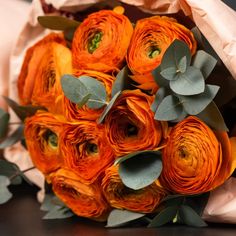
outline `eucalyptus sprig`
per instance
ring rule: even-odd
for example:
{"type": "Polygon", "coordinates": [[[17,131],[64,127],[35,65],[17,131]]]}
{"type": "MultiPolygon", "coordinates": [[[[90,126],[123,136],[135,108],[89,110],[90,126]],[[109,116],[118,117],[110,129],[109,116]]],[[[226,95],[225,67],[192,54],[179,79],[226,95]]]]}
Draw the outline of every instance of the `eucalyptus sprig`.
{"type": "Polygon", "coordinates": [[[217,62],[212,56],[201,50],[197,52],[193,58],[191,58],[191,52],[187,44],[180,40],[175,40],[164,53],[161,64],[152,73],[156,82],[161,88],[157,91],[154,102],[151,107],[152,111],[156,113],[154,117],[156,120],[175,121],[179,121],[183,119],[188,115],[194,115],[198,116],[210,126],[217,130],[227,130],[227,128],[222,117],[213,100],[220,88],[219,86],[215,85],[206,84],[205,81],[214,68],[217,62]]]}

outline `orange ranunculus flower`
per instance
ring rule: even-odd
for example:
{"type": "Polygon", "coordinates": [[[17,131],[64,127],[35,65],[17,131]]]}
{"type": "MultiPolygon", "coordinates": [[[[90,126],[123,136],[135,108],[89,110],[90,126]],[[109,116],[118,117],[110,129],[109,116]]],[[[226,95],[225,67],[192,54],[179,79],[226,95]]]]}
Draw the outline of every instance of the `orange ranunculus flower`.
{"type": "Polygon", "coordinates": [[[233,157],[229,138],[226,132],[213,132],[206,124],[196,117],[190,115],[189,117],[180,122],[172,129],[166,146],[163,151],[163,170],[159,181],[168,189],[176,193],[185,194],[200,194],[211,190],[222,184],[232,173],[235,167],[235,157],[233,157]]]}
{"type": "MultiPolygon", "coordinates": [[[[63,99],[64,113],[67,119],[71,121],[81,120],[82,119],[95,121],[101,114],[103,110],[103,108],[99,109],[92,109],[88,108],[85,104],[84,106],[79,108],[79,107],[64,96],[63,95],[63,99]]],[[[100,72],[88,70],[77,70],[73,72],[76,77],[85,76],[89,76],[103,83],[104,87],[105,86],[108,98],[111,96],[112,85],[115,78],[113,76],[100,72]]]]}
{"type": "MultiPolygon", "coordinates": [[[[162,57],[166,50],[175,39],[178,39],[183,41],[188,45],[193,55],[195,53],[197,44],[191,31],[182,25],[177,23],[175,19],[163,16],[153,16],[153,17],[141,19],[142,20],[137,21],[131,41],[128,49],[127,56],[127,63],[129,67],[134,75],[143,75],[142,80],[138,77],[134,76],[133,79],[140,84],[147,84],[151,85],[147,89],[153,89],[153,84],[149,84],[155,82],[150,74],[156,67],[160,65],[162,57]]],[[[146,87],[149,85],[144,85],[146,87]]]]}
{"type": "Polygon", "coordinates": [[[63,129],[63,118],[59,116],[55,116],[49,112],[38,111],[35,115],[26,119],[25,124],[25,138],[28,150],[30,154],[32,160],[35,166],[41,171],[45,174],[47,174],[58,169],[61,164],[61,155],[58,140],[59,136],[63,129]]]}
{"type": "Polygon", "coordinates": [[[154,113],[150,109],[150,105],[152,104],[154,97],[146,94],[137,89],[137,90],[128,91],[124,91],[120,97],[118,97],[117,101],[108,114],[105,119],[105,129],[106,135],[113,149],[117,156],[121,156],[127,154],[131,152],[142,150],[151,150],[157,148],[161,141],[162,137],[165,132],[162,128],[161,122],[154,120],[154,113]]]}
{"type": "Polygon", "coordinates": [[[80,25],[75,32],[72,44],[73,62],[73,66],[77,69],[87,69],[99,71],[104,72],[110,72],[116,70],[121,67],[125,57],[133,31],[133,27],[131,23],[127,17],[121,14],[119,14],[111,10],[102,10],[89,15],[80,25]]]}
{"type": "Polygon", "coordinates": [[[42,40],[34,46],[27,51],[26,55],[21,71],[18,82],[18,88],[20,99],[22,104],[30,104],[44,106],[50,111],[55,112],[61,112],[62,92],[60,83],[60,79],[62,75],[68,73],[72,73],[72,61],[71,52],[64,44],[64,40],[60,34],[51,34],[42,40]]]}
{"type": "Polygon", "coordinates": [[[118,166],[112,166],[106,170],[105,175],[102,182],[102,187],[105,197],[112,207],[129,210],[137,212],[148,213],[154,212],[160,202],[166,195],[166,191],[159,185],[155,182],[152,184],[142,189],[138,190],[133,190],[125,186],[122,182],[119,176],[118,171],[118,166]]]}
{"type": "Polygon", "coordinates": [[[104,128],[103,126],[91,121],[78,121],[78,122],[65,125],[59,141],[64,160],[64,167],[73,171],[85,182],[90,183],[96,181],[99,175],[104,172],[105,168],[110,165],[114,159],[114,155],[113,151],[109,145],[104,134],[104,128]]]}
{"type": "Polygon", "coordinates": [[[48,182],[52,183],[52,188],[55,194],[73,211],[76,215],[84,217],[91,218],[98,221],[106,221],[110,208],[107,202],[102,194],[101,188],[99,183],[95,183],[87,185],[82,181],[80,179],[77,175],[70,171],[65,169],[61,169],[51,174],[47,178],[48,182]]]}

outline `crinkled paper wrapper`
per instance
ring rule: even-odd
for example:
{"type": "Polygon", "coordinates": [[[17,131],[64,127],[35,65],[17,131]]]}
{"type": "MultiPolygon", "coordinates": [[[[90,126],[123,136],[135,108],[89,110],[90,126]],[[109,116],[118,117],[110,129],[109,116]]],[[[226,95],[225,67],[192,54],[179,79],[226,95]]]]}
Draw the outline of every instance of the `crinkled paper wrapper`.
{"type": "MultiPolygon", "coordinates": [[[[140,0],[121,0],[122,2],[139,7],[142,11],[155,14],[165,14],[176,13],[181,10],[188,16],[193,19],[195,23],[219,56],[234,78],[236,80],[236,28],[234,22],[236,22],[236,12],[219,0],[158,0],[154,1],[140,0]]],[[[18,100],[16,84],[17,78],[19,73],[26,49],[40,39],[49,32],[37,24],[37,16],[44,14],[40,4],[40,0],[35,0],[30,7],[27,4],[20,1],[5,1],[4,5],[0,7],[2,11],[8,12],[7,7],[11,6],[16,8],[18,3],[21,7],[26,9],[16,16],[22,21],[22,13],[29,11],[29,15],[18,38],[17,39],[11,28],[9,28],[11,34],[7,34],[13,43],[13,37],[16,38],[13,49],[10,56],[9,73],[9,77],[7,71],[0,70],[0,95],[6,95],[15,100],[18,100]]],[[[236,223],[236,178],[231,178],[221,186],[212,192],[207,205],[204,211],[203,218],[209,221],[215,222],[236,223]]],[[[101,0],[46,0],[46,3],[51,4],[57,9],[69,11],[81,11],[95,3],[102,2],[101,0]]],[[[7,159],[18,164],[22,170],[32,166],[28,153],[22,148],[20,144],[16,145],[5,150],[5,155],[7,159]]],[[[44,179],[41,173],[37,169],[27,173],[27,176],[38,186],[43,189],[44,179]]],[[[6,56],[9,51],[9,47],[4,47],[1,52],[6,56]]],[[[0,57],[0,62],[2,65],[6,64],[7,57],[0,57]]],[[[6,108],[6,104],[0,99],[0,107],[6,108]]],[[[12,121],[17,121],[15,115],[11,112],[11,117],[12,121]]],[[[41,200],[43,196],[43,190],[38,198],[41,200]]],[[[13,22],[17,21],[15,17],[13,22]]]]}

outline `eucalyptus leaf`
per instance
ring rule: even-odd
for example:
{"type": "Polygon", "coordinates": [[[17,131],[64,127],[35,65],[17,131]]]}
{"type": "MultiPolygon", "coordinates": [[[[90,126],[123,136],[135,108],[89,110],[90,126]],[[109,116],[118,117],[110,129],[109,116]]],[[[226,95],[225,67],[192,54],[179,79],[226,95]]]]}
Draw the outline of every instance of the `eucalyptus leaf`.
{"type": "Polygon", "coordinates": [[[71,42],[73,41],[73,39],[76,28],[69,28],[64,30],[64,35],[65,39],[71,42]]]}
{"type": "Polygon", "coordinates": [[[165,69],[160,72],[161,76],[168,80],[175,80],[178,73],[175,67],[170,67],[165,69]]]}
{"type": "Polygon", "coordinates": [[[69,208],[59,206],[55,205],[54,207],[50,209],[51,210],[47,212],[43,217],[43,219],[63,219],[71,217],[74,215],[70,210],[69,208]]]}
{"type": "Polygon", "coordinates": [[[202,35],[198,27],[196,26],[191,29],[191,30],[193,34],[195,39],[197,42],[198,48],[199,46],[203,47],[203,42],[202,35]]]}
{"type": "Polygon", "coordinates": [[[161,89],[160,87],[156,93],[154,101],[151,106],[152,107],[150,107],[153,112],[155,112],[162,101],[168,92],[168,91],[165,87],[161,87],[161,89]]]}
{"type": "Polygon", "coordinates": [[[112,98],[111,100],[107,105],[99,118],[97,122],[99,123],[97,124],[101,124],[104,120],[106,116],[109,112],[111,108],[112,108],[116,101],[119,96],[120,96],[121,92],[122,91],[118,91],[112,98]]]}
{"type": "Polygon", "coordinates": [[[72,28],[77,28],[80,24],[80,22],[64,17],[60,16],[39,16],[38,19],[39,24],[45,28],[47,28],[53,30],[59,30],[61,31],[66,30],[72,28]]]}
{"type": "Polygon", "coordinates": [[[70,75],[66,74],[62,76],[61,81],[62,88],[65,95],[70,101],[76,104],[80,104],[84,97],[88,96],[89,92],[85,85],[76,77],[72,75],[70,75]]]}
{"type": "Polygon", "coordinates": [[[142,151],[140,152],[136,152],[123,157],[119,164],[119,175],[124,185],[134,190],[138,190],[143,188],[153,183],[160,175],[162,170],[162,166],[161,153],[158,151],[142,151]]]}
{"type": "Polygon", "coordinates": [[[170,87],[176,94],[183,95],[195,95],[204,92],[205,87],[205,83],[204,78],[200,70],[194,67],[188,67],[186,71],[183,73],[178,73],[174,80],[171,80],[170,83],[170,87]]]}
{"type": "Polygon", "coordinates": [[[178,210],[178,206],[169,206],[161,211],[161,212],[157,214],[148,226],[149,228],[158,227],[162,226],[163,225],[173,221],[173,220],[177,214],[178,210]]]}
{"type": "Polygon", "coordinates": [[[187,225],[195,227],[206,227],[207,225],[195,211],[190,207],[186,205],[181,205],[179,211],[179,216],[183,222],[187,225]]]}
{"type": "Polygon", "coordinates": [[[8,190],[7,186],[11,185],[10,184],[10,180],[7,178],[9,177],[3,176],[0,175],[0,204],[3,204],[10,200],[12,197],[12,193],[8,190]]]}
{"type": "Polygon", "coordinates": [[[178,118],[171,120],[170,121],[170,122],[175,123],[177,123],[185,119],[188,114],[183,108],[181,114],[179,114],[178,118]]]}
{"type": "Polygon", "coordinates": [[[103,84],[99,81],[89,76],[81,76],[77,79],[82,82],[87,89],[90,95],[90,96],[86,104],[89,108],[96,109],[100,108],[107,104],[106,99],[107,97],[106,90],[103,84]]]}
{"type": "Polygon", "coordinates": [[[25,120],[25,118],[32,116],[39,110],[45,110],[45,108],[40,106],[34,106],[30,105],[22,106],[16,103],[16,102],[9,98],[4,96],[4,98],[7,103],[12,109],[19,118],[23,121],[25,120]]]}
{"type": "Polygon", "coordinates": [[[9,162],[5,160],[0,160],[0,175],[1,175],[5,176],[9,178],[15,175],[17,176],[11,180],[11,184],[17,185],[22,183],[22,180],[21,176],[18,176],[16,175],[20,173],[20,169],[19,168],[16,164],[9,162]]]}
{"type": "Polygon", "coordinates": [[[190,115],[196,115],[203,111],[211,102],[214,98],[216,95],[219,89],[219,86],[213,85],[206,85],[205,87],[205,91],[202,93],[197,95],[189,96],[181,96],[179,95],[178,97],[183,105],[185,111],[190,115]]]}
{"type": "Polygon", "coordinates": [[[165,79],[165,78],[161,76],[161,66],[159,66],[153,70],[152,73],[154,80],[159,86],[160,87],[169,87],[169,81],[165,79]]]}
{"type": "Polygon", "coordinates": [[[191,61],[191,53],[189,48],[187,44],[184,42],[180,40],[177,39],[172,42],[172,43],[167,49],[164,54],[162,58],[161,65],[161,71],[171,67],[173,67],[177,70],[180,70],[180,68],[178,68],[178,66],[180,62],[183,57],[186,57],[186,65],[189,66],[191,61]]]}
{"type": "Polygon", "coordinates": [[[4,140],[4,141],[0,143],[0,149],[3,149],[7,147],[11,146],[22,139],[24,135],[24,126],[22,125],[20,125],[12,134],[5,139],[4,140]]]}
{"type": "Polygon", "coordinates": [[[131,88],[131,84],[132,84],[131,80],[128,74],[129,72],[129,70],[127,66],[126,66],[122,68],[117,75],[112,87],[112,92],[111,94],[113,98],[119,91],[122,91],[131,88]]]}
{"type": "Polygon", "coordinates": [[[202,120],[208,125],[215,130],[224,131],[229,131],[224,121],[224,119],[222,115],[214,101],[212,101],[203,111],[198,114],[197,113],[197,118],[198,117],[202,120]]]}
{"type": "Polygon", "coordinates": [[[134,212],[132,212],[127,210],[113,209],[110,213],[108,217],[107,223],[106,227],[115,227],[123,225],[127,223],[141,218],[145,216],[145,214],[134,212]]]}
{"type": "Polygon", "coordinates": [[[4,110],[0,108],[0,139],[4,137],[5,137],[5,136],[7,133],[9,120],[10,116],[9,113],[5,112],[4,110]]]}
{"type": "Polygon", "coordinates": [[[187,62],[187,57],[185,56],[181,58],[178,65],[179,72],[184,73],[186,70],[188,65],[187,62]]]}
{"type": "Polygon", "coordinates": [[[217,60],[214,57],[202,50],[198,50],[195,55],[193,59],[193,61],[192,65],[197,68],[201,70],[202,73],[204,78],[206,79],[210,74],[216,65],[217,64],[217,60]]]}
{"type": "Polygon", "coordinates": [[[62,208],[62,207],[66,207],[64,203],[59,200],[61,199],[58,199],[58,197],[51,193],[47,193],[49,194],[45,194],[43,201],[41,205],[40,210],[45,211],[50,211],[56,207],[54,206],[58,206],[62,208]]]}
{"type": "Polygon", "coordinates": [[[178,98],[176,96],[172,95],[167,95],[169,96],[165,97],[159,105],[156,111],[154,118],[156,120],[161,120],[168,121],[176,119],[182,114],[182,110],[183,110],[182,104],[178,98]]]}

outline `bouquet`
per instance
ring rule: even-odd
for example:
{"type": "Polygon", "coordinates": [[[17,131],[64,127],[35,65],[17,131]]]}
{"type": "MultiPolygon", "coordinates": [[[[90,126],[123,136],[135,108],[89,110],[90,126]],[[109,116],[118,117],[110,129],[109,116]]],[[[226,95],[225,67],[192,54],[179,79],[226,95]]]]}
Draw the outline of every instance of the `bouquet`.
{"type": "MultiPolygon", "coordinates": [[[[208,200],[210,192],[222,185],[234,172],[236,165],[236,138],[228,135],[229,131],[215,99],[220,87],[207,78],[213,78],[217,61],[214,57],[205,51],[197,30],[191,30],[171,16],[149,16],[133,22],[125,15],[125,9],[119,5],[111,9],[102,9],[89,14],[80,21],[62,16],[38,16],[39,23],[44,27],[63,32],[51,32],[27,49],[17,83],[20,104],[5,96],[5,100],[23,122],[11,135],[6,135],[10,115],[1,108],[1,123],[0,130],[2,140],[0,148],[5,148],[14,144],[20,140],[28,151],[34,166],[44,175],[46,182],[46,193],[41,208],[47,212],[44,218],[61,218],[76,215],[99,221],[107,221],[107,226],[113,227],[140,221],[151,227],[157,227],[170,222],[199,227],[207,226],[201,217],[208,200]]],[[[0,204],[12,198],[7,186],[29,179],[23,174],[34,167],[22,171],[14,164],[5,160],[0,160],[1,187],[0,204]]]]}

